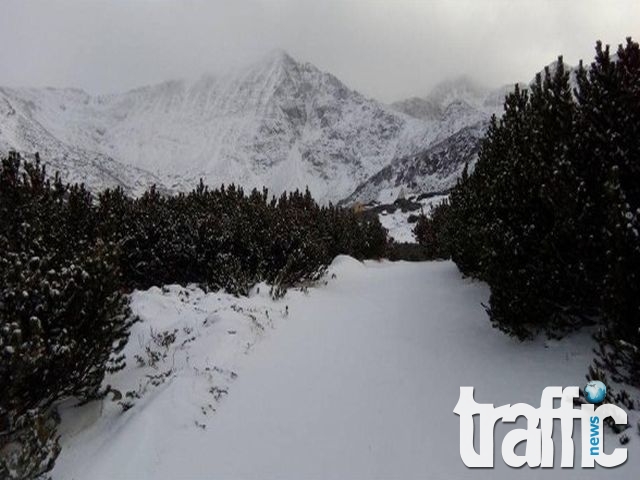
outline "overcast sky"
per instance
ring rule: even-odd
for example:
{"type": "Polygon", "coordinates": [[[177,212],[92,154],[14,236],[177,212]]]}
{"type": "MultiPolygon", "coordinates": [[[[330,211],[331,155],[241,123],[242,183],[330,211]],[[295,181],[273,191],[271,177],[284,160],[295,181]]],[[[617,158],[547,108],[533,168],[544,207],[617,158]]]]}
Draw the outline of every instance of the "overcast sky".
{"type": "Polygon", "coordinates": [[[579,58],[591,59],[596,38],[615,45],[630,35],[640,39],[640,0],[534,0],[231,0],[74,0],[0,0],[0,85],[23,86],[76,86],[95,93],[112,92],[175,78],[190,78],[252,61],[275,48],[283,48],[297,59],[307,61],[338,76],[351,87],[385,102],[427,93],[438,81],[467,73],[489,87],[530,79],[537,70],[563,52],[568,63],[576,63],[579,58]]]}

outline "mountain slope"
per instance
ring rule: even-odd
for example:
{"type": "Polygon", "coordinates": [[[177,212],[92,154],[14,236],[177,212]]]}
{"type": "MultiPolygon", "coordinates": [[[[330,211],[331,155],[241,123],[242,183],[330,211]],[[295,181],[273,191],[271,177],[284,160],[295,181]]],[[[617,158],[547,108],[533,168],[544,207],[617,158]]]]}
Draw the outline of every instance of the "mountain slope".
{"type": "MultiPolygon", "coordinates": [[[[405,156],[398,157],[359,185],[342,203],[349,204],[356,202],[369,203],[374,202],[391,203],[401,194],[422,194],[444,192],[453,187],[466,165],[472,168],[477,158],[481,140],[488,126],[491,115],[501,115],[505,96],[514,88],[510,85],[495,89],[489,89],[478,85],[466,76],[437,84],[430,94],[423,98],[417,97],[394,103],[391,107],[409,116],[431,122],[433,140],[418,151],[405,156]]],[[[526,84],[519,84],[525,89],[526,84]]]]}
{"type": "MultiPolygon", "coordinates": [[[[417,118],[443,122],[457,121],[462,122],[467,126],[499,110],[502,106],[503,95],[499,95],[503,89],[493,90],[479,85],[467,76],[463,76],[441,82],[433,88],[426,97],[416,97],[392,103],[391,108],[417,118]]],[[[458,130],[454,124],[453,129],[458,130]]]]}
{"type": "Polygon", "coordinates": [[[473,166],[476,160],[480,145],[480,141],[489,123],[482,121],[464,128],[418,153],[398,158],[359,185],[353,193],[344,200],[345,204],[378,202],[383,204],[390,203],[400,196],[410,194],[445,192],[454,186],[466,165],[473,166]]]}
{"type": "Polygon", "coordinates": [[[319,202],[393,200],[402,187],[409,192],[419,194],[450,188],[466,163],[472,163],[489,116],[500,112],[507,87],[490,91],[465,77],[441,83],[427,97],[410,99],[387,106],[350,89],[331,74],[325,73],[308,63],[298,62],[280,50],[252,65],[220,76],[207,75],[193,81],[171,81],[118,94],[94,96],[77,89],[32,89],[0,88],[0,154],[12,149],[28,153],[39,151],[43,160],[51,163],[50,171],[59,170],[67,181],[83,181],[92,189],[121,186],[134,195],[154,183],[171,192],[189,190],[202,178],[209,185],[236,183],[248,189],[267,187],[274,193],[308,187],[319,202]]]}
{"type": "MultiPolygon", "coordinates": [[[[151,184],[162,184],[159,178],[141,169],[120,163],[109,156],[92,149],[89,142],[73,142],[67,143],[56,135],[63,125],[64,119],[56,118],[56,108],[64,112],[65,104],[75,105],[78,101],[82,102],[88,97],[84,93],[73,90],[20,90],[0,88],[0,154],[15,150],[28,154],[39,152],[44,162],[50,164],[50,170],[59,171],[64,179],[72,183],[83,182],[91,189],[101,189],[107,187],[121,187],[129,194],[138,194],[151,184]],[[61,103],[69,97],[73,100],[61,103]]],[[[69,126],[73,129],[78,127],[74,125],[69,126]]]]}
{"type": "Polygon", "coordinates": [[[67,176],[94,178],[101,175],[105,183],[141,184],[159,181],[171,190],[189,189],[201,178],[211,184],[235,182],[247,188],[267,186],[276,192],[308,186],[317,199],[338,200],[348,195],[356,185],[397,157],[416,151],[433,140],[431,123],[395,111],[348,88],[332,75],[320,71],[310,64],[297,62],[283,52],[277,52],[257,64],[222,76],[205,76],[195,81],[174,81],[115,95],[93,96],[78,90],[41,89],[1,89],[0,150],[15,149],[28,152],[39,151],[67,176]]]}

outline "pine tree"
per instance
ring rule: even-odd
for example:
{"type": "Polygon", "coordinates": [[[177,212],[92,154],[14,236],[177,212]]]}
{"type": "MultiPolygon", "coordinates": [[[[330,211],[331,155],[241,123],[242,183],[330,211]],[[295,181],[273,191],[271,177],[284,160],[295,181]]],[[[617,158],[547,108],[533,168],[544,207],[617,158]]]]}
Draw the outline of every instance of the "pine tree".
{"type": "Polygon", "coordinates": [[[594,321],[600,321],[598,368],[605,368],[614,374],[614,379],[640,385],[640,237],[640,56],[638,44],[628,39],[626,45],[618,47],[616,59],[598,41],[595,61],[587,68],[581,63],[576,73],[577,88],[572,93],[568,74],[560,57],[553,71],[547,68],[537,76],[528,93],[517,88],[505,99],[505,112],[500,120],[492,119],[473,173],[462,178],[451,194],[446,229],[436,228],[434,222],[421,224],[432,240],[444,230],[452,258],[463,272],[487,281],[492,289],[488,312],[497,327],[523,338],[543,329],[552,336],[594,321]]]}
{"type": "Polygon", "coordinates": [[[618,380],[640,386],[640,234],[640,97],[640,47],[629,38],[625,46],[619,45],[616,62],[610,56],[608,47],[604,48],[598,43],[596,59],[588,73],[581,72],[581,89],[585,92],[580,98],[585,117],[594,121],[589,131],[593,136],[581,139],[589,144],[596,153],[592,168],[598,175],[594,186],[593,203],[588,211],[592,217],[604,220],[593,233],[593,240],[587,247],[602,249],[606,253],[592,269],[598,272],[605,272],[603,284],[605,325],[600,334],[600,358],[596,366],[607,366],[618,380]]]}

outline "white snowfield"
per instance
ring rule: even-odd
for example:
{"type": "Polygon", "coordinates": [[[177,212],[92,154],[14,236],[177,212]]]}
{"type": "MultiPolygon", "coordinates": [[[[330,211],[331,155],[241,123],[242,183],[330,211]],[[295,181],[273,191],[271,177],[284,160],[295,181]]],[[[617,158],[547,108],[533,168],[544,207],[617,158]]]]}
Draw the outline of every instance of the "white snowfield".
{"type": "Polygon", "coordinates": [[[255,64],[222,74],[203,76],[195,80],[172,81],[111,95],[93,95],[74,89],[0,88],[0,152],[12,149],[25,152],[38,152],[69,180],[82,180],[92,188],[120,185],[135,195],[153,182],[173,191],[190,190],[201,178],[213,187],[234,182],[248,189],[267,187],[275,194],[308,186],[316,199],[338,201],[350,194],[354,187],[399,155],[409,154],[430,143],[440,131],[436,123],[407,116],[353,91],[333,76],[307,63],[298,62],[282,51],[276,51],[255,64]]]}
{"type": "MultiPolygon", "coordinates": [[[[212,186],[234,183],[247,189],[267,187],[274,194],[307,186],[316,199],[324,203],[345,199],[360,184],[397,159],[415,154],[467,127],[485,123],[492,114],[502,111],[502,95],[474,86],[470,80],[442,83],[426,101],[434,108],[433,112],[418,112],[408,104],[388,106],[354,91],[334,76],[308,63],[295,60],[283,51],[276,51],[256,63],[224,73],[204,75],[196,79],[170,81],[109,95],[93,95],[78,89],[0,87],[0,154],[15,150],[25,153],[39,152],[51,174],[58,170],[65,181],[85,183],[90,190],[119,186],[132,195],[139,195],[153,183],[170,192],[189,191],[202,179],[212,186]]],[[[440,190],[453,185],[464,164],[416,180],[421,191],[440,190]]],[[[385,185],[371,187],[356,199],[366,202],[391,195],[398,190],[385,185]]]]}
{"type": "Polygon", "coordinates": [[[390,238],[399,243],[416,243],[417,241],[414,231],[417,223],[409,223],[409,216],[423,214],[429,216],[435,207],[448,198],[448,195],[438,195],[417,201],[422,205],[419,210],[403,212],[400,208],[391,213],[383,212],[377,215],[382,225],[387,231],[390,238]]]}
{"type": "MultiPolygon", "coordinates": [[[[267,286],[259,286],[248,299],[203,292],[196,288],[169,287],[134,293],[133,307],[143,320],[135,326],[127,348],[128,368],[105,380],[116,390],[139,392],[127,412],[111,400],[62,410],[62,450],[53,474],[55,480],[106,479],[313,479],[607,478],[636,479],[640,473],[640,438],[635,428],[628,430],[629,461],[616,469],[511,469],[504,464],[499,453],[503,435],[515,426],[496,426],[495,469],[467,469],[459,455],[459,418],[453,413],[461,386],[476,386],[475,401],[499,405],[523,402],[538,406],[543,388],[550,385],[583,386],[593,344],[586,332],[560,342],[540,341],[522,344],[492,329],[481,304],[489,299],[485,284],[463,279],[452,262],[399,263],[358,262],[348,257],[337,257],[324,281],[306,292],[292,291],[279,301],[270,300],[267,286]]],[[[613,433],[606,434],[605,451],[621,446],[613,433]]],[[[580,463],[579,425],[575,423],[576,465],[580,463]]],[[[557,430],[555,461],[559,465],[560,447],[557,430]]]]}

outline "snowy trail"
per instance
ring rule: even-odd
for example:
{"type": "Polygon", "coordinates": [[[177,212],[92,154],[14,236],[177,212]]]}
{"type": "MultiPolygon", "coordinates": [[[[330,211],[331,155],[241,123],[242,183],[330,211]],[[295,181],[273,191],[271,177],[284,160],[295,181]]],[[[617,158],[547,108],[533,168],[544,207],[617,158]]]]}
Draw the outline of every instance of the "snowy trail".
{"type": "MultiPolygon", "coordinates": [[[[288,305],[290,314],[266,340],[257,344],[250,355],[243,356],[238,378],[205,429],[197,429],[180,420],[185,415],[184,402],[189,393],[188,378],[179,377],[139,409],[135,407],[104,428],[90,427],[68,439],[54,474],[55,479],[149,478],[154,479],[235,478],[338,479],[587,478],[605,474],[609,478],[637,478],[640,470],[639,435],[632,433],[627,464],[614,469],[511,469],[503,464],[499,451],[505,428],[496,427],[496,469],[466,469],[459,456],[459,421],[452,411],[458,399],[460,386],[475,385],[477,402],[499,404],[524,402],[538,406],[543,387],[550,385],[582,385],[591,354],[589,336],[581,333],[571,342],[536,342],[522,345],[492,329],[480,304],[487,301],[488,289],[482,284],[462,279],[452,262],[360,264],[350,258],[340,258],[330,269],[337,276],[325,286],[311,289],[308,295],[294,291],[281,301],[288,305]]],[[[619,446],[615,436],[608,436],[606,451],[619,446]]],[[[560,448],[558,444],[555,462],[559,463],[560,448]]],[[[579,437],[577,430],[574,436],[579,451],[579,437]]]]}

